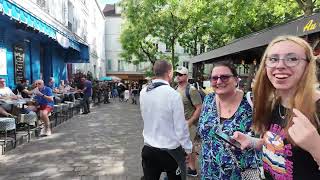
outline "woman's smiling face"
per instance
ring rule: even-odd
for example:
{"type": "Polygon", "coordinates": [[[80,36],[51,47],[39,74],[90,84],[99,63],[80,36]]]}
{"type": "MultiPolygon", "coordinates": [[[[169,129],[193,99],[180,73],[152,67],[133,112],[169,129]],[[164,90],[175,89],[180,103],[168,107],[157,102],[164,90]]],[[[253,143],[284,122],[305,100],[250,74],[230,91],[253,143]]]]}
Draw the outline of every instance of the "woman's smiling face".
{"type": "Polygon", "coordinates": [[[306,57],[305,51],[303,47],[291,41],[282,41],[275,44],[270,48],[265,61],[267,76],[270,81],[275,88],[275,89],[283,91],[295,89],[296,88],[304,73],[306,67],[308,63],[306,57]]]}

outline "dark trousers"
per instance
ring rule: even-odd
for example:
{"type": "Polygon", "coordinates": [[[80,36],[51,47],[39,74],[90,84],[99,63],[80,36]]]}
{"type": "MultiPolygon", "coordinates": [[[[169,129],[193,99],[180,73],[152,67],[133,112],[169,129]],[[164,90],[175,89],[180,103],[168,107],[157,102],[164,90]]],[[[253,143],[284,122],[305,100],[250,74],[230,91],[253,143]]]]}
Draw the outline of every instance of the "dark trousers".
{"type": "Polygon", "coordinates": [[[141,153],[142,157],[142,164],[144,176],[144,180],[159,180],[160,177],[162,172],[166,172],[168,177],[168,180],[181,180],[181,176],[180,175],[181,171],[178,167],[178,165],[174,158],[166,151],[161,149],[148,146],[144,146],[141,153]]]}
{"type": "Polygon", "coordinates": [[[89,113],[90,111],[90,96],[88,96],[84,95],[83,98],[83,109],[84,113],[89,113]]]}

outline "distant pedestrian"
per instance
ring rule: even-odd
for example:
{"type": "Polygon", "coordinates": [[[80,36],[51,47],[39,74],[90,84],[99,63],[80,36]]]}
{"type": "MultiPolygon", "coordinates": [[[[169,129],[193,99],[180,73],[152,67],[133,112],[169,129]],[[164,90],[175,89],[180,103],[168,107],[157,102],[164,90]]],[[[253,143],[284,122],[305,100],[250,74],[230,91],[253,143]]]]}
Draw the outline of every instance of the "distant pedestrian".
{"type": "Polygon", "coordinates": [[[126,88],[124,84],[121,82],[119,82],[117,88],[118,93],[119,97],[119,101],[124,101],[124,92],[126,88]]]}
{"type": "Polygon", "coordinates": [[[90,99],[92,96],[92,85],[91,81],[87,80],[86,77],[82,77],[81,80],[82,84],[83,82],[84,87],[81,91],[83,94],[83,114],[87,114],[90,113],[90,99]]]}
{"type": "Polygon", "coordinates": [[[136,84],[134,84],[131,90],[131,92],[132,104],[137,104],[137,98],[139,91],[139,90],[136,84]]]}
{"type": "Polygon", "coordinates": [[[163,60],[160,60],[155,62],[153,69],[156,78],[149,85],[142,89],[140,96],[140,100],[141,112],[144,123],[143,135],[144,139],[144,146],[142,150],[142,164],[145,180],[152,180],[159,179],[162,172],[166,172],[169,179],[172,180],[185,180],[186,176],[185,153],[188,153],[187,157],[189,157],[192,150],[192,143],[189,137],[188,127],[184,117],[184,112],[181,97],[169,84],[171,82],[173,75],[172,65],[163,60]]]}

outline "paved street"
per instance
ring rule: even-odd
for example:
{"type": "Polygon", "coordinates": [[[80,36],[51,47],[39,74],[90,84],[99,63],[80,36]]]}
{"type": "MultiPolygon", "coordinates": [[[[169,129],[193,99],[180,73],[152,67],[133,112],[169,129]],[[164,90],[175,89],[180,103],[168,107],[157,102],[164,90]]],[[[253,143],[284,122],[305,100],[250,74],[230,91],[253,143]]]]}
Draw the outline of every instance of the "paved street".
{"type": "Polygon", "coordinates": [[[120,179],[130,179],[135,180],[140,179],[142,173],[140,153],[143,142],[142,135],[142,121],[138,107],[129,103],[113,103],[108,105],[101,104],[100,107],[94,108],[89,115],[79,115],[60,125],[54,129],[52,136],[35,140],[27,144],[20,146],[13,150],[8,152],[5,156],[0,156],[0,179],[12,180],[23,179],[37,180],[38,179],[59,179],[63,180],[70,179],[120,179]]]}
{"type": "Polygon", "coordinates": [[[86,115],[78,115],[56,127],[52,136],[36,139],[29,143],[19,146],[15,149],[10,151],[4,156],[0,156],[0,180],[18,180],[22,179],[35,180],[49,179],[66,180],[94,180],[98,179],[115,180],[139,180],[142,174],[141,159],[140,154],[143,143],[142,132],[142,121],[138,106],[130,103],[120,103],[114,100],[111,104],[102,104],[94,108],[90,114],[86,115]]]}

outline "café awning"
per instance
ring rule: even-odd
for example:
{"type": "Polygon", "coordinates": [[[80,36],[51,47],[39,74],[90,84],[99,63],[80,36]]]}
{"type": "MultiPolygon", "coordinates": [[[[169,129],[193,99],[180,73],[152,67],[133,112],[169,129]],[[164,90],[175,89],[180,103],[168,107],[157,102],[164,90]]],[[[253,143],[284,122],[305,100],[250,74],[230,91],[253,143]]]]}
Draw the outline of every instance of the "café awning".
{"type": "Polygon", "coordinates": [[[317,13],[307,17],[301,17],[288,23],[282,24],[256,32],[235,40],[228,44],[224,46],[202,54],[192,57],[190,60],[191,63],[196,63],[205,61],[209,61],[214,59],[228,55],[233,54],[258,47],[265,46],[274,38],[281,35],[289,35],[302,36],[318,32],[320,31],[320,13],[317,13]]]}
{"type": "Polygon", "coordinates": [[[83,63],[89,63],[89,47],[85,44],[79,42],[73,37],[55,27],[41,19],[33,15],[32,13],[16,4],[8,0],[0,0],[0,13],[10,18],[10,20],[14,20],[20,23],[22,23],[36,30],[50,38],[56,41],[65,49],[72,52],[68,53],[69,55],[68,62],[83,63]]]}

